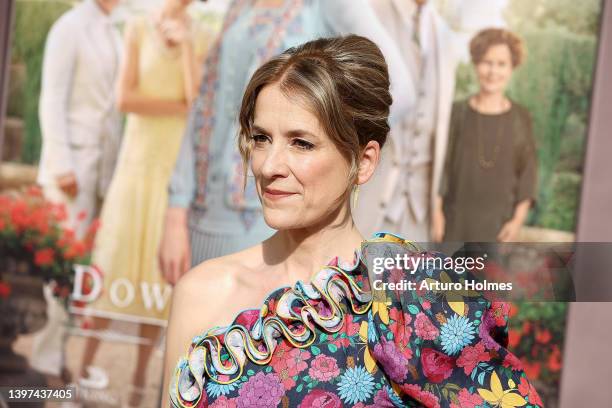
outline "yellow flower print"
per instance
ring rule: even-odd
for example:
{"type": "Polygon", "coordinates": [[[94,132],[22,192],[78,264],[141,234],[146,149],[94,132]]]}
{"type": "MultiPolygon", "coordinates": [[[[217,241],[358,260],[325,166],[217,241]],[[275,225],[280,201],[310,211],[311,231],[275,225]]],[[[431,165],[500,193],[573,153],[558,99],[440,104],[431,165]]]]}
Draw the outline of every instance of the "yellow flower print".
{"type": "Polygon", "coordinates": [[[360,326],[359,335],[361,342],[365,343],[364,352],[364,359],[365,366],[368,372],[373,373],[376,368],[376,362],[370,353],[368,345],[368,321],[362,321],[360,326]]]}
{"type": "Polygon", "coordinates": [[[496,372],[493,371],[490,382],[491,390],[484,389],[480,388],[477,390],[480,396],[490,404],[491,404],[495,407],[506,408],[512,408],[524,406],[527,402],[523,397],[518,394],[513,392],[513,389],[504,390],[500,380],[496,372]]]}

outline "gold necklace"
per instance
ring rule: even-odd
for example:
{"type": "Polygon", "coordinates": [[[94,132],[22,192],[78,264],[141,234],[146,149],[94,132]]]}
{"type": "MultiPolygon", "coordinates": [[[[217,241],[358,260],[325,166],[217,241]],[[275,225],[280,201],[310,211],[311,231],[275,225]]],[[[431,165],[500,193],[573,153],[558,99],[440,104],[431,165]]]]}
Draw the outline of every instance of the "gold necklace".
{"type": "Polygon", "coordinates": [[[497,126],[496,138],[495,143],[493,147],[493,156],[489,161],[485,156],[485,149],[483,137],[482,122],[481,116],[484,115],[477,110],[479,109],[474,109],[477,113],[477,135],[478,161],[480,166],[485,169],[490,169],[494,167],[498,158],[501,148],[501,140],[502,136],[503,126],[497,126]]]}

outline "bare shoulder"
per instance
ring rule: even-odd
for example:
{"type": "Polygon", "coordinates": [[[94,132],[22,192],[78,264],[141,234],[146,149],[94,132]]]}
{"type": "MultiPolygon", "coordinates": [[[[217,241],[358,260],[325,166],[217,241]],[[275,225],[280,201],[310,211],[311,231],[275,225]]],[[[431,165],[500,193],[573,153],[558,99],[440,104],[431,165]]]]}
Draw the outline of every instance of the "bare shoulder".
{"type": "Polygon", "coordinates": [[[205,261],[192,269],[180,279],[175,288],[173,295],[173,306],[172,317],[186,314],[197,315],[197,321],[192,321],[193,324],[206,328],[228,323],[232,319],[230,313],[241,311],[242,306],[239,302],[232,302],[238,293],[244,290],[243,285],[244,277],[251,274],[255,270],[261,255],[261,246],[257,245],[240,252],[205,261]]]}
{"type": "MultiPolygon", "coordinates": [[[[164,384],[164,390],[166,390],[174,368],[181,357],[185,357],[194,336],[199,335],[216,326],[223,326],[229,324],[236,313],[242,310],[246,297],[238,294],[242,290],[239,275],[247,273],[257,259],[257,254],[261,252],[261,247],[255,246],[244,251],[203,262],[192,269],[180,279],[174,289],[172,297],[172,305],[167,329],[164,384]]],[[[164,401],[167,401],[167,393],[164,393],[164,401]]]]}
{"type": "Polygon", "coordinates": [[[215,297],[228,294],[234,289],[237,282],[236,277],[246,270],[253,269],[256,262],[257,254],[261,252],[260,244],[242,251],[217,258],[207,260],[196,266],[186,273],[179,281],[175,289],[175,295],[184,295],[188,296],[199,295],[198,296],[215,294],[215,297]]]}

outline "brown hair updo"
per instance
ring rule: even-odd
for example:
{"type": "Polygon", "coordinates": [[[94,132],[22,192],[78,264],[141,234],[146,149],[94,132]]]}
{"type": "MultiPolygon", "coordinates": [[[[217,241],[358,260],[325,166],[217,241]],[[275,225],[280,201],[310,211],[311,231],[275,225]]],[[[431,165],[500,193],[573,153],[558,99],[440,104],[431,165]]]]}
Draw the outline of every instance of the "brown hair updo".
{"type": "Polygon", "coordinates": [[[257,97],[266,85],[277,84],[287,97],[301,99],[318,119],[322,128],[351,165],[349,176],[349,192],[357,173],[358,160],[362,150],[370,140],[375,140],[383,147],[389,131],[388,116],[392,98],[388,88],[390,84],[386,62],[380,50],[372,41],[358,35],[350,35],[342,37],[321,38],[287,50],[264,64],[254,73],[246,88],[239,115],[240,132],[239,137],[239,147],[245,167],[249,164],[252,147],[251,135],[257,97]]]}

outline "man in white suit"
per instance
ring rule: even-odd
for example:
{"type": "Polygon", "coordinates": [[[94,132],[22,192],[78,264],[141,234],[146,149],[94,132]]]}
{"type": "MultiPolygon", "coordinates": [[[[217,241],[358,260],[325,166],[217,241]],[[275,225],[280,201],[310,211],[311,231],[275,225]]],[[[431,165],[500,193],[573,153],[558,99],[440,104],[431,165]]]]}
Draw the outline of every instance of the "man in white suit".
{"type": "Polygon", "coordinates": [[[428,241],[430,234],[430,215],[433,209],[435,194],[438,188],[445,158],[449,123],[455,84],[455,71],[457,60],[454,34],[439,15],[432,4],[426,0],[370,0],[371,5],[393,39],[401,50],[416,90],[415,103],[407,116],[392,126],[390,137],[384,149],[380,166],[374,178],[362,188],[354,211],[357,224],[365,235],[381,230],[399,233],[408,239],[416,241],[428,241]]]}
{"type": "MultiPolygon", "coordinates": [[[[48,34],[44,55],[39,112],[42,136],[42,148],[38,178],[46,199],[65,205],[68,216],[67,226],[74,229],[78,238],[83,237],[92,219],[98,215],[101,200],[110,181],[120,142],[120,117],[114,106],[114,90],[120,56],[121,40],[119,32],[112,24],[110,14],[120,0],[84,0],[57,20],[48,34]]],[[[58,375],[63,367],[63,347],[66,330],[67,314],[60,304],[52,298],[48,286],[45,290],[48,303],[48,323],[34,340],[32,366],[42,372],[58,375]]]]}

